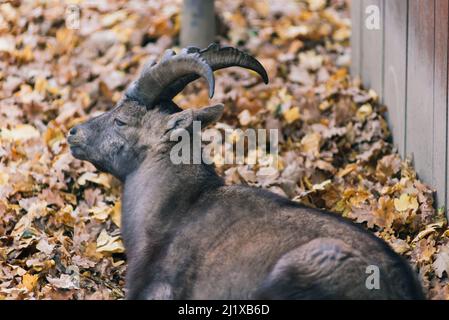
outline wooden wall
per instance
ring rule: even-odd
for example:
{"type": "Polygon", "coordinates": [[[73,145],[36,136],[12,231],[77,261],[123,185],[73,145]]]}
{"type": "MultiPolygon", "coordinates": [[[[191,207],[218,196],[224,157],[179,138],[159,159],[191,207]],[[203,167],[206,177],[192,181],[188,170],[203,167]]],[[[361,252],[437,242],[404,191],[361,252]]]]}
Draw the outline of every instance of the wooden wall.
{"type": "Polygon", "coordinates": [[[352,50],[353,57],[351,70],[354,76],[360,76],[366,88],[373,88],[380,96],[382,101],[388,108],[388,119],[393,135],[394,142],[402,156],[412,156],[419,178],[437,190],[437,206],[449,206],[448,177],[449,168],[448,159],[449,140],[448,123],[448,60],[449,0],[352,0],[351,8],[353,29],[352,36],[352,50]],[[370,30],[365,26],[368,15],[365,10],[370,4],[380,7],[380,30],[370,30]]]}

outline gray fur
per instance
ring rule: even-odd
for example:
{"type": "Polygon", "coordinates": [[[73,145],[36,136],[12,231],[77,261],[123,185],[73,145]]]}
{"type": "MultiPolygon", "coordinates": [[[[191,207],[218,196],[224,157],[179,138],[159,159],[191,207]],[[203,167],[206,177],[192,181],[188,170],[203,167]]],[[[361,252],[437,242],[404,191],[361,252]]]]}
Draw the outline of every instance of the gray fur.
{"type": "Polygon", "coordinates": [[[332,213],[308,208],[264,190],[241,186],[225,186],[212,167],[205,164],[195,165],[175,165],[170,161],[169,152],[174,143],[169,138],[171,131],[181,128],[189,129],[194,120],[201,120],[203,126],[218,119],[223,109],[221,105],[200,110],[180,110],[171,100],[148,106],[126,96],[114,109],[71,130],[68,140],[74,157],[92,162],[99,169],[113,174],[123,182],[122,215],[122,232],[128,260],[127,283],[127,299],[380,299],[423,299],[424,295],[414,273],[403,259],[392,251],[387,244],[362,228],[332,213]],[[366,270],[371,264],[380,268],[380,290],[370,290],[364,285],[368,276],[366,270]]]}

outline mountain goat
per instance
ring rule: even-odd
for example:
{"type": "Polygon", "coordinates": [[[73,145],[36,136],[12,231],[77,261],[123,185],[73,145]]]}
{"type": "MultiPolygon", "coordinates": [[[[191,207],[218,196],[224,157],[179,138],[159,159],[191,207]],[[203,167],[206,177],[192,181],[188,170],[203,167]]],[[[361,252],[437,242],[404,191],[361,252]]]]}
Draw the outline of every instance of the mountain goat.
{"type": "Polygon", "coordinates": [[[268,83],[266,71],[256,59],[232,47],[222,48],[214,43],[206,49],[187,48],[177,55],[171,50],[167,51],[158,64],[149,64],[144,67],[139,78],[132,83],[122,98],[113,109],[71,129],[67,139],[72,153],[76,158],[89,161],[102,171],[111,173],[123,182],[122,209],[122,232],[128,261],[127,284],[127,299],[424,299],[421,287],[409,265],[385,243],[361,227],[332,213],[306,207],[264,190],[245,186],[226,186],[211,166],[204,163],[174,165],[170,159],[170,151],[175,142],[170,139],[171,132],[180,129],[191,130],[193,121],[200,121],[205,126],[218,120],[224,111],[222,105],[195,110],[182,110],[171,100],[189,83],[201,77],[207,81],[210,97],[214,92],[214,70],[236,66],[254,70],[268,83]]]}

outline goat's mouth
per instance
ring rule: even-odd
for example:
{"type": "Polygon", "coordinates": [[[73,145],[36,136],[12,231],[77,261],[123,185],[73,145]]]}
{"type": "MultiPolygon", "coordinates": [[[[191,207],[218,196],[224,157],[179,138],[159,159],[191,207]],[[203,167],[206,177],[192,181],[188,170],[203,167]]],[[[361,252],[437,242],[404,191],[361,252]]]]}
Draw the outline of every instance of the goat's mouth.
{"type": "Polygon", "coordinates": [[[101,164],[94,160],[88,158],[86,155],[85,147],[83,145],[77,144],[70,144],[70,141],[69,143],[69,147],[72,154],[76,159],[87,161],[93,164],[99,171],[108,172],[106,168],[101,164]]]}
{"type": "Polygon", "coordinates": [[[69,144],[69,147],[71,152],[74,157],[80,160],[86,160],[86,155],[84,149],[81,145],[77,145],[69,144]]]}
{"type": "Polygon", "coordinates": [[[67,142],[69,146],[71,152],[74,157],[81,160],[86,160],[86,156],[85,147],[78,137],[70,134],[67,138],[67,142]]]}

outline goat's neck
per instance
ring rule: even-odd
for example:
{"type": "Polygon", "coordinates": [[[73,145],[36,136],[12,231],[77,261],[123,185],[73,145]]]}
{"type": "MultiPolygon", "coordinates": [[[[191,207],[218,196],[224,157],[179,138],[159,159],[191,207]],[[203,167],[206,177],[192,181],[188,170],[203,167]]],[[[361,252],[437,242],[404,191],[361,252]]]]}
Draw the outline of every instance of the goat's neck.
{"type": "MultiPolygon", "coordinates": [[[[137,239],[147,235],[154,241],[159,241],[182,220],[188,219],[190,206],[204,193],[223,184],[222,180],[217,176],[212,167],[203,164],[197,165],[173,165],[169,159],[158,160],[148,159],[132,174],[126,178],[123,191],[122,218],[125,240],[137,238],[126,233],[138,234],[137,239]]],[[[132,246],[132,243],[126,244],[132,246]]]]}
{"type": "Polygon", "coordinates": [[[195,202],[199,200],[201,196],[223,184],[222,180],[218,177],[211,167],[204,165],[173,165],[169,160],[161,160],[147,159],[136,171],[127,177],[124,183],[122,203],[122,225],[121,229],[126,248],[128,259],[127,281],[134,284],[134,288],[129,288],[129,297],[137,298],[145,283],[139,279],[156,274],[159,259],[163,256],[165,251],[177,229],[187,222],[195,220],[191,217],[193,210],[189,210],[195,202]]]}

